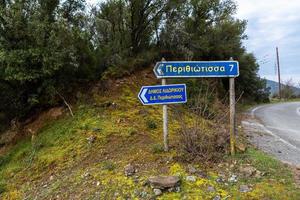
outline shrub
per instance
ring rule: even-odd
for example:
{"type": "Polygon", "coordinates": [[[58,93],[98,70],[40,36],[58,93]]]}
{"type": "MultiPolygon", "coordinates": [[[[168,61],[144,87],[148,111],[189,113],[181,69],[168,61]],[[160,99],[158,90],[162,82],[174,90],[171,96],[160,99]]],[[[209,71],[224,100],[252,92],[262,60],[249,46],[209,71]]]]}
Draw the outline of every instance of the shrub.
{"type": "Polygon", "coordinates": [[[153,144],[151,147],[151,149],[152,153],[156,154],[164,152],[164,148],[163,145],[156,143],[158,144],[153,144]]]}
{"type": "Polygon", "coordinates": [[[4,193],[6,190],[5,184],[1,183],[0,184],[0,194],[4,193]]]}
{"type": "Polygon", "coordinates": [[[103,170],[113,171],[116,167],[115,163],[111,161],[104,161],[102,167],[103,170]]]}
{"type": "Polygon", "coordinates": [[[146,122],[147,128],[151,130],[153,130],[157,128],[157,126],[156,122],[152,119],[148,119],[146,122]]]}
{"type": "Polygon", "coordinates": [[[180,130],[179,135],[179,142],[180,140],[179,146],[181,153],[181,159],[188,161],[194,161],[215,162],[220,160],[226,151],[229,143],[229,136],[224,129],[220,131],[220,127],[214,127],[212,132],[204,132],[204,130],[199,127],[194,127],[190,128],[184,128],[180,130]]]}

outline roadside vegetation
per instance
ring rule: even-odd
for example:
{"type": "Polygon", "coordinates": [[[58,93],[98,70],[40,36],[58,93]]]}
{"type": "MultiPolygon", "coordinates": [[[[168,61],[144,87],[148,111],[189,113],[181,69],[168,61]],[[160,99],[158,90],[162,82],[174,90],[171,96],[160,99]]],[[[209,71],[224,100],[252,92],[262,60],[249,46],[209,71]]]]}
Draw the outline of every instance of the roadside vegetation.
{"type": "MultiPolygon", "coordinates": [[[[171,107],[170,114],[170,152],[164,152],[162,146],[162,127],[161,114],[162,110],[160,106],[143,106],[138,102],[136,95],[141,84],[155,84],[151,69],[139,73],[136,77],[150,77],[143,80],[137,78],[121,79],[123,83],[103,95],[98,93],[87,94],[94,99],[83,100],[74,107],[74,117],[70,116],[68,110],[64,108],[64,114],[57,119],[47,120],[37,133],[35,138],[26,137],[14,144],[2,149],[0,171],[1,199],[21,199],[25,197],[30,198],[45,199],[58,198],[67,199],[71,198],[80,199],[85,198],[126,199],[147,199],[155,197],[152,188],[145,184],[148,178],[155,175],[176,175],[180,177],[181,181],[180,191],[166,192],[155,198],[160,199],[211,199],[215,198],[228,199],[296,199],[300,192],[293,180],[293,176],[288,167],[253,148],[244,149],[234,157],[227,155],[225,141],[219,143],[219,148],[215,148],[215,143],[208,142],[215,132],[215,123],[213,119],[208,120],[189,110],[182,105],[171,107]],[[206,140],[196,138],[191,148],[197,148],[196,154],[191,154],[179,132],[184,130],[180,123],[184,120],[188,125],[186,131],[195,129],[195,122],[202,122],[197,126],[202,132],[193,132],[193,136],[206,138],[206,140]],[[133,165],[137,171],[131,176],[124,175],[124,168],[129,164],[133,165]],[[178,110],[181,110],[182,117],[178,119],[178,110]],[[250,167],[250,171],[243,171],[244,167],[250,167]]],[[[226,131],[219,133],[218,137],[226,139],[226,131]]]]}

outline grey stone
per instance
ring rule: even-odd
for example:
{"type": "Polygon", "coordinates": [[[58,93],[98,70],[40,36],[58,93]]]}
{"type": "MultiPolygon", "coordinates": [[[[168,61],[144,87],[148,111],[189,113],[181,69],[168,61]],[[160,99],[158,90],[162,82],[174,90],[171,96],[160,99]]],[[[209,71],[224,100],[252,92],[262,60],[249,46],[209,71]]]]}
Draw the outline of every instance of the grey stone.
{"type": "Polygon", "coordinates": [[[188,165],[188,173],[193,174],[194,174],[198,171],[191,165],[188,165]]]}
{"type": "Polygon", "coordinates": [[[212,186],[208,186],[207,191],[210,192],[215,192],[215,188],[212,186]]]}
{"type": "Polygon", "coordinates": [[[245,193],[251,191],[251,189],[246,185],[241,185],[239,190],[240,192],[245,193]]]}
{"type": "Polygon", "coordinates": [[[218,195],[214,197],[213,200],[221,200],[221,197],[218,195]]]}
{"type": "Polygon", "coordinates": [[[136,171],[133,165],[129,164],[125,166],[124,171],[125,176],[130,176],[134,175],[134,174],[136,171]]]}
{"type": "Polygon", "coordinates": [[[237,175],[235,175],[233,174],[228,180],[228,182],[232,183],[236,183],[238,180],[238,179],[237,175]]]}
{"type": "Polygon", "coordinates": [[[179,193],[180,191],[181,193],[181,188],[182,187],[179,186],[175,187],[175,191],[179,193]]]}
{"type": "Polygon", "coordinates": [[[87,140],[89,144],[93,144],[95,142],[96,138],[96,136],[93,136],[93,135],[89,137],[88,136],[87,140]]]}
{"type": "Polygon", "coordinates": [[[253,176],[256,172],[257,171],[256,168],[255,168],[251,166],[241,166],[239,170],[240,172],[243,176],[248,178],[249,177],[253,176]]]}
{"type": "Polygon", "coordinates": [[[165,189],[175,187],[179,185],[180,184],[180,180],[179,177],[175,176],[154,176],[156,177],[151,177],[148,179],[150,184],[153,188],[161,189],[165,189]]]}
{"type": "Polygon", "coordinates": [[[186,179],[186,181],[192,182],[196,182],[196,177],[194,176],[187,176],[186,179]]]}
{"type": "Polygon", "coordinates": [[[217,183],[224,183],[225,181],[223,177],[218,177],[216,180],[217,183]]]}
{"type": "Polygon", "coordinates": [[[153,191],[156,196],[160,196],[162,193],[161,189],[154,189],[153,191]]]}

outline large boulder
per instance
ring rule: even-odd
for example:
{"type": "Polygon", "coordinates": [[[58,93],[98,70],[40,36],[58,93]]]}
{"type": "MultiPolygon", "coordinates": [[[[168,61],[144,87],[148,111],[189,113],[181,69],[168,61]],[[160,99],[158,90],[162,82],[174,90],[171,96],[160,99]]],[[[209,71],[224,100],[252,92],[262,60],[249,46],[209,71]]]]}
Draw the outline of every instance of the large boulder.
{"type": "Polygon", "coordinates": [[[152,188],[162,189],[173,188],[179,185],[180,183],[180,178],[176,176],[157,176],[153,177],[150,177],[148,180],[152,188]]]}

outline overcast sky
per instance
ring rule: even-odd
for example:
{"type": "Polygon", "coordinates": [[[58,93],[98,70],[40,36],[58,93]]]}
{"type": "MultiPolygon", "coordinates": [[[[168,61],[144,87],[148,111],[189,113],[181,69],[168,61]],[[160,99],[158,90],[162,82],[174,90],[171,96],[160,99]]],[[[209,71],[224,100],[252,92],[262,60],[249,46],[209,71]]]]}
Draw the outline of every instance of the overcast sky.
{"type": "Polygon", "coordinates": [[[273,80],[276,78],[274,66],[276,59],[275,47],[278,46],[279,50],[282,75],[282,79],[285,80],[292,78],[296,82],[300,82],[300,0],[294,0],[235,0],[238,4],[238,10],[237,17],[239,18],[248,20],[248,26],[246,32],[249,37],[244,43],[248,51],[254,53],[258,60],[269,62],[261,65],[259,74],[263,77],[266,77],[273,80]]]}
{"type": "MultiPolygon", "coordinates": [[[[282,76],[282,80],[286,80],[292,78],[295,83],[300,82],[300,0],[234,0],[237,2],[238,6],[237,18],[248,20],[248,26],[246,32],[248,39],[243,42],[248,51],[254,53],[257,58],[260,62],[260,69],[259,73],[261,77],[265,77],[272,80],[276,80],[275,68],[276,56],[275,49],[277,45],[279,48],[280,60],[282,76]]],[[[102,1],[100,0],[86,0],[89,2],[93,3],[102,1]]]]}

